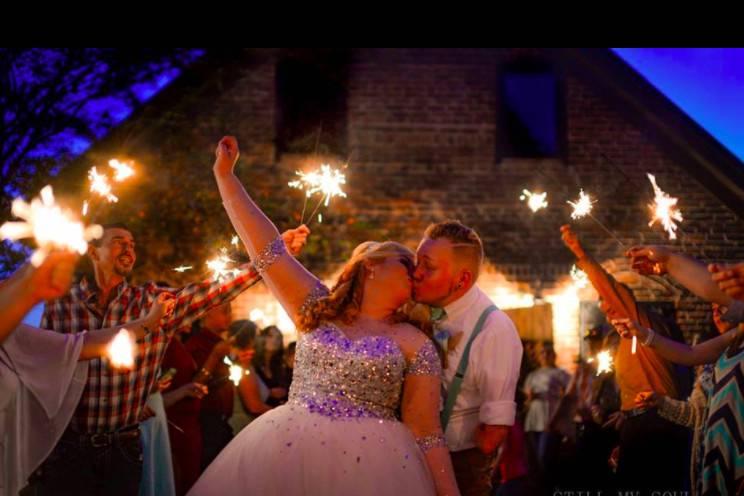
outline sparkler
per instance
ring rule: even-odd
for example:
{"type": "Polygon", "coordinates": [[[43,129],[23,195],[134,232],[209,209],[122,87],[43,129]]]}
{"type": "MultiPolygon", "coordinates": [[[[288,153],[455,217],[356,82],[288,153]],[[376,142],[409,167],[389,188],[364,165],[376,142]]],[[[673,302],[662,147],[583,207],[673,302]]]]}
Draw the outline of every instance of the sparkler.
{"type": "Polygon", "coordinates": [[[231,265],[235,262],[227,255],[227,248],[222,248],[219,256],[209,260],[206,262],[208,269],[213,272],[213,280],[220,281],[230,276],[234,276],[240,273],[240,269],[235,268],[231,265]]]}
{"type": "Polygon", "coordinates": [[[520,200],[527,201],[528,206],[533,212],[533,213],[548,206],[547,197],[547,192],[539,193],[534,193],[524,188],[520,196],[520,200]]]}
{"type": "Polygon", "coordinates": [[[134,363],[134,356],[135,342],[130,332],[126,329],[121,329],[117,334],[110,344],[107,350],[107,355],[113,367],[120,368],[125,368],[129,369],[133,367],[134,363]]]}
{"type": "Polygon", "coordinates": [[[88,172],[88,177],[90,181],[90,192],[95,193],[104,198],[110,203],[118,202],[118,198],[112,193],[112,188],[108,176],[99,173],[94,165],[88,172]]]}
{"type": "Polygon", "coordinates": [[[40,193],[40,197],[32,200],[30,204],[19,198],[13,200],[11,213],[16,217],[24,220],[24,222],[7,222],[0,226],[0,235],[1,239],[16,240],[34,237],[37,248],[31,258],[31,263],[38,267],[44,260],[49,252],[56,248],[76,252],[82,255],[87,252],[87,242],[101,237],[104,229],[99,225],[93,225],[85,227],[82,223],[75,220],[71,212],[63,210],[60,206],[56,204],[51,186],[45,186],[40,193]]]}
{"type": "Polygon", "coordinates": [[[331,199],[336,196],[343,197],[347,197],[347,194],[341,189],[341,185],[346,184],[346,179],[344,174],[337,170],[332,168],[327,164],[322,164],[319,170],[312,171],[308,173],[297,171],[296,174],[299,178],[288,183],[290,187],[303,190],[305,191],[305,202],[301,219],[301,223],[303,223],[307,199],[317,193],[321,193],[321,198],[318,204],[310,215],[311,220],[314,218],[315,214],[322,204],[327,208],[331,199]]]}
{"type": "Polygon", "coordinates": [[[134,170],[131,165],[131,162],[122,162],[116,159],[111,159],[108,163],[110,167],[114,169],[115,171],[114,181],[120,182],[134,175],[134,170]]]}
{"type": "MultiPolygon", "coordinates": [[[[596,356],[597,366],[597,370],[596,375],[598,376],[603,373],[612,371],[613,365],[613,358],[608,350],[599,352],[596,356]]],[[[594,359],[587,360],[591,363],[594,359]]]]}
{"type": "Polygon", "coordinates": [[[581,188],[579,195],[579,197],[576,202],[568,201],[566,202],[573,206],[573,210],[571,214],[571,218],[575,220],[582,218],[587,215],[590,215],[593,205],[597,201],[592,201],[591,197],[587,194],[581,188]]]}
{"type": "Polygon", "coordinates": [[[575,284],[577,288],[582,288],[586,287],[589,281],[588,276],[584,271],[580,269],[574,264],[571,269],[570,275],[575,284]]]}
{"type": "Polygon", "coordinates": [[[653,216],[648,225],[651,227],[658,221],[668,233],[670,241],[676,239],[676,231],[678,227],[674,221],[683,222],[683,217],[681,212],[677,206],[678,199],[669,195],[659,188],[654,175],[647,173],[647,176],[652,184],[655,196],[654,203],[649,205],[652,211],[653,216]]]}
{"type": "Polygon", "coordinates": [[[239,385],[241,379],[245,376],[249,375],[251,373],[249,371],[245,370],[239,365],[235,363],[229,358],[225,356],[222,362],[229,366],[229,379],[233,382],[235,386],[239,385]]]}

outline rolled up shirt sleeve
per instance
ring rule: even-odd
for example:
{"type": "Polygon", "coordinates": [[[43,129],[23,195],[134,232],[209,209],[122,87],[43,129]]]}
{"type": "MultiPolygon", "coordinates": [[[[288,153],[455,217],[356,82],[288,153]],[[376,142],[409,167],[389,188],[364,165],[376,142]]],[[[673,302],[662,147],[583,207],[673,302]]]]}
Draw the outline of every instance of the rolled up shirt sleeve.
{"type": "Polygon", "coordinates": [[[514,425],[516,410],[515,394],[519,375],[522,356],[522,345],[516,329],[510,318],[502,312],[497,311],[490,316],[483,333],[477,337],[478,345],[474,347],[470,365],[474,369],[477,388],[483,400],[479,410],[479,422],[488,425],[514,425]]]}

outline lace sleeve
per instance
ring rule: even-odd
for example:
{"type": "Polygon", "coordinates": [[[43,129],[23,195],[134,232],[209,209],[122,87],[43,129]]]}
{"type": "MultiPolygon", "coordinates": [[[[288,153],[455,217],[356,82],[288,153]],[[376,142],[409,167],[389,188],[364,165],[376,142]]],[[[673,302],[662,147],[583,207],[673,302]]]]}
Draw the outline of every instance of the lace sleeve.
{"type": "Polygon", "coordinates": [[[330,293],[329,289],[320,281],[318,280],[313,288],[311,289],[299,310],[299,313],[302,315],[320,299],[326,296],[330,293]]]}
{"type": "Polygon", "coordinates": [[[428,340],[417,352],[414,358],[408,367],[406,374],[411,375],[431,375],[440,376],[442,369],[440,358],[434,345],[431,341],[428,340]]]}

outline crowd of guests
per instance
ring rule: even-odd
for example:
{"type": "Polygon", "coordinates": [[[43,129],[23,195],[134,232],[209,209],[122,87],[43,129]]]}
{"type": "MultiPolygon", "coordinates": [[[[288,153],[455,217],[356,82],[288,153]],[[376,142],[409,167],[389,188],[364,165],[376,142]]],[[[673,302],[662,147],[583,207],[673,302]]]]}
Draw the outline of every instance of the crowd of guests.
{"type": "Polygon", "coordinates": [[[619,282],[591,257],[569,225],[561,228],[564,243],[573,252],[597,292],[606,323],[589,329],[584,337],[584,352],[571,372],[556,367],[552,342],[526,342],[517,400],[520,413],[496,461],[494,476],[495,494],[553,494],[557,491],[585,491],[589,494],[631,491],[635,494],[744,494],[744,333],[742,327],[744,292],[744,263],[727,267],[704,263],[662,246],[637,246],[626,252],[632,269],[644,276],[667,276],[697,296],[711,303],[710,331],[696,338],[694,345],[686,344],[679,326],[653,307],[653,302],[638,302],[630,287],[619,282]],[[598,354],[607,350],[615,363],[609,371],[598,370],[598,354]]]}
{"type": "MultiPolygon", "coordinates": [[[[259,279],[250,267],[229,282],[206,281],[175,290],[163,284],[128,285],[126,279],[135,261],[132,233],[124,225],[110,225],[92,250],[93,277],[71,284],[75,255],[52,254],[40,268],[25,266],[0,287],[2,353],[4,456],[14,449],[20,456],[12,463],[4,459],[3,488],[9,495],[20,490],[29,478],[26,494],[132,494],[132,484],[137,484],[139,494],[185,494],[230,440],[252,420],[287,401],[293,371],[295,342],[285,345],[281,331],[275,325],[260,329],[253,321],[232,319],[230,300],[259,279]],[[142,348],[132,371],[118,371],[100,365],[106,342],[125,325],[142,348]],[[41,327],[55,332],[19,326],[20,320],[33,304],[47,300],[41,327]],[[236,386],[230,378],[228,362],[240,365],[245,372],[236,386]],[[21,429],[52,434],[35,438],[21,429]],[[134,466],[143,468],[137,477],[129,474],[134,466]],[[8,432],[23,432],[22,440],[8,432]],[[49,376],[62,378],[50,385],[49,376]]],[[[642,275],[669,276],[692,293],[711,302],[711,332],[693,345],[686,344],[677,325],[637,298],[628,286],[619,282],[591,257],[569,226],[562,227],[562,237],[598,293],[607,323],[587,330],[583,354],[570,372],[557,367],[552,342],[526,342],[517,394],[518,416],[491,459],[493,495],[552,494],[559,488],[575,490],[631,490],[646,494],[675,490],[699,494],[741,494],[744,489],[744,332],[744,264],[727,267],[705,264],[662,246],[640,246],[627,252],[632,267],[642,275]],[[612,371],[598,372],[596,356],[606,350],[615,358],[612,371]]],[[[289,246],[304,244],[303,234],[289,231],[284,242],[289,246]]]]}
{"type": "Polygon", "coordinates": [[[260,328],[250,320],[232,320],[231,303],[225,303],[207,312],[204,317],[176,335],[166,351],[161,367],[163,371],[174,370],[174,375],[162,391],[168,425],[176,494],[185,494],[205,469],[236,434],[258,416],[286,402],[292,378],[295,341],[285,347],[281,331],[275,326],[260,328]],[[229,377],[229,368],[224,358],[242,367],[245,373],[236,386],[229,377]]]}

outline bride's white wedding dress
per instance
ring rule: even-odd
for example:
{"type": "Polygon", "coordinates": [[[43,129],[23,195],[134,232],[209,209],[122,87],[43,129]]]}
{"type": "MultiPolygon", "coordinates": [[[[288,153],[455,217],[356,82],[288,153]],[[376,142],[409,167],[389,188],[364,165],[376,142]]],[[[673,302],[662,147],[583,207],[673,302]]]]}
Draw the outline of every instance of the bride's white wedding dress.
{"type": "Polygon", "coordinates": [[[408,363],[395,341],[387,336],[369,336],[351,340],[335,325],[325,324],[311,332],[302,334],[297,345],[294,375],[287,404],[265,413],[240,432],[207,469],[189,495],[356,495],[431,495],[435,493],[433,480],[423,454],[410,430],[397,419],[404,379],[409,374],[440,375],[441,365],[433,344],[428,341],[420,349],[412,362],[408,363]]]}

